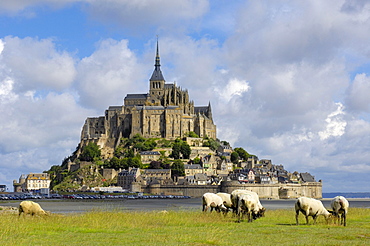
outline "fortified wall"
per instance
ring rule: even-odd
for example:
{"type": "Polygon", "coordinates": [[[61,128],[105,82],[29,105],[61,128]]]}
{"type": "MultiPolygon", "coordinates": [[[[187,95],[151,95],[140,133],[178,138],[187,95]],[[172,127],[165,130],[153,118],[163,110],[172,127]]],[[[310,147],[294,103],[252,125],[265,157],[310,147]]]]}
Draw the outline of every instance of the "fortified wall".
{"type": "Polygon", "coordinates": [[[138,183],[133,183],[132,188],[132,192],[141,192],[159,195],[181,195],[195,197],[201,197],[204,193],[209,192],[215,193],[220,192],[230,193],[234,190],[241,189],[253,191],[257,193],[261,199],[294,199],[303,196],[310,197],[318,199],[322,198],[322,182],[311,182],[299,184],[241,184],[236,181],[224,181],[219,185],[165,185],[155,184],[143,186],[138,183]]]}

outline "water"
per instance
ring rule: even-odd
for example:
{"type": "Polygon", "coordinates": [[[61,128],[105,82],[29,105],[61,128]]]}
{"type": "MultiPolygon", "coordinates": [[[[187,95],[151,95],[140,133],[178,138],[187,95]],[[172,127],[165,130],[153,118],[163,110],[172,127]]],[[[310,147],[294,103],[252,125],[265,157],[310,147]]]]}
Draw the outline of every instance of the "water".
{"type": "MultiPolygon", "coordinates": [[[[87,212],[96,210],[101,211],[125,211],[129,212],[148,211],[159,211],[163,210],[172,211],[202,211],[202,203],[201,198],[192,198],[188,199],[116,199],[94,200],[75,200],[71,199],[51,200],[36,200],[44,210],[54,213],[58,213],[62,214],[87,212]]],[[[261,203],[267,210],[284,209],[289,209],[294,210],[294,206],[296,199],[287,199],[275,200],[261,199],[261,203]]],[[[348,198],[351,207],[366,208],[370,208],[370,199],[354,199],[348,198]]],[[[14,201],[12,202],[0,202],[0,206],[12,206],[17,207],[21,201],[14,201]]],[[[330,203],[331,199],[321,199],[326,208],[330,208],[330,203]]]]}
{"type": "Polygon", "coordinates": [[[332,192],[330,193],[322,193],[323,198],[332,198],[336,196],[343,196],[347,198],[370,198],[370,192],[332,192]]]}

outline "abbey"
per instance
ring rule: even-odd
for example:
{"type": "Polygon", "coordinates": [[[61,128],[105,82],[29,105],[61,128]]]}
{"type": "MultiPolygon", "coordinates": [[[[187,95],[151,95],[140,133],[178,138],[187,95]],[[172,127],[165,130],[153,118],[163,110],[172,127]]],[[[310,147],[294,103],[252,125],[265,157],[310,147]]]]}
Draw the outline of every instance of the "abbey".
{"type": "Polygon", "coordinates": [[[124,100],[124,105],[120,106],[110,106],[105,112],[105,116],[91,118],[87,118],[83,127],[81,135],[81,144],[93,141],[103,147],[114,148],[118,144],[121,137],[131,137],[138,133],[146,138],[159,138],[174,139],[183,137],[189,132],[194,132],[200,137],[208,137],[216,139],[216,126],[213,121],[210,102],[207,106],[194,106],[194,101],[189,99],[189,95],[187,90],[183,90],[174,83],[166,83],[160,67],[160,61],[158,41],[155,60],[155,68],[149,82],[149,93],[141,94],[127,94],[124,100]]]}

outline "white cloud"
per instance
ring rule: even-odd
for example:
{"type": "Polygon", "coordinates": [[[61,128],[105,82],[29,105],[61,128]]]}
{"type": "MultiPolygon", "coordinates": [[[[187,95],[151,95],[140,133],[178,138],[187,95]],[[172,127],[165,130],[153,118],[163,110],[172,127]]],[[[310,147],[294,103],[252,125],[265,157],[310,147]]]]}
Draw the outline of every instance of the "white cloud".
{"type": "Polygon", "coordinates": [[[334,137],[342,136],[345,132],[345,130],[347,123],[343,118],[344,112],[344,108],[342,104],[341,103],[337,103],[338,107],[337,110],[328,115],[328,116],[325,121],[327,122],[327,125],[325,130],[318,133],[321,139],[323,140],[333,136],[334,137]]]}
{"type": "Polygon", "coordinates": [[[127,47],[128,43],[127,40],[118,41],[111,39],[100,41],[96,50],[91,56],[82,59],[78,65],[78,75],[76,80],[78,86],[81,103],[89,107],[95,107],[103,112],[108,106],[117,105],[123,105],[123,99],[126,94],[131,93],[147,93],[148,89],[147,87],[142,88],[142,83],[148,80],[137,62],[136,55],[127,47]]]}
{"type": "Polygon", "coordinates": [[[225,87],[219,88],[216,87],[215,90],[222,99],[226,101],[230,101],[234,96],[241,96],[250,89],[249,85],[248,84],[245,80],[240,80],[235,78],[231,78],[227,83],[225,87]]]}
{"type": "Polygon", "coordinates": [[[8,36],[4,38],[4,48],[2,54],[1,62],[8,68],[7,74],[13,78],[15,90],[24,92],[29,90],[42,89],[52,89],[61,90],[67,88],[72,83],[76,73],[74,65],[74,58],[66,52],[57,51],[53,42],[51,39],[44,39],[40,40],[33,38],[27,37],[23,39],[8,36]]]}
{"type": "Polygon", "coordinates": [[[5,78],[0,84],[0,102],[5,105],[14,101],[18,98],[18,94],[17,96],[13,91],[13,82],[11,79],[5,78]]]}

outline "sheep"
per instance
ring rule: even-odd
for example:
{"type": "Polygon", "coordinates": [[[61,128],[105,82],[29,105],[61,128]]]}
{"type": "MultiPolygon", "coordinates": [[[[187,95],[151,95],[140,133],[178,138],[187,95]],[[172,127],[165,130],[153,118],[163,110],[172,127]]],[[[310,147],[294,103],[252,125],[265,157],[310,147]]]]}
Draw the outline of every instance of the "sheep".
{"type": "Polygon", "coordinates": [[[253,215],[255,216],[255,219],[260,217],[264,217],[264,214],[266,210],[262,205],[260,202],[258,194],[255,192],[247,190],[243,190],[237,189],[239,190],[234,190],[231,194],[231,201],[233,205],[235,213],[238,214],[237,207],[238,209],[238,201],[243,194],[250,194],[257,202],[257,210],[258,210],[257,214],[253,215]]]}
{"type": "Polygon", "coordinates": [[[206,212],[210,206],[211,210],[212,213],[213,209],[214,209],[218,212],[225,211],[227,208],[224,206],[223,201],[221,197],[213,193],[206,193],[202,195],[203,208],[203,212],[206,212]]]}
{"type": "Polygon", "coordinates": [[[48,213],[43,210],[39,204],[32,201],[22,201],[19,206],[19,217],[22,213],[25,214],[29,214],[33,216],[34,215],[48,215],[48,213]]]}
{"type": "Polygon", "coordinates": [[[311,198],[303,197],[299,197],[301,198],[298,198],[295,204],[296,218],[296,225],[300,224],[298,220],[299,214],[300,211],[306,218],[306,224],[308,224],[308,217],[311,215],[314,221],[314,224],[316,224],[316,220],[319,215],[323,215],[325,218],[327,222],[331,217],[332,216],[330,212],[325,208],[321,201],[311,198]]]}
{"type": "Polygon", "coordinates": [[[349,203],[345,197],[341,196],[335,196],[331,202],[331,207],[333,211],[333,215],[335,216],[335,221],[338,221],[339,224],[339,218],[340,220],[340,224],[344,224],[342,225],[346,226],[346,216],[348,211],[349,205],[349,203]]]}
{"type": "Polygon", "coordinates": [[[238,218],[238,222],[240,222],[242,217],[244,213],[246,213],[248,217],[248,222],[252,222],[254,220],[258,218],[259,210],[258,199],[252,194],[245,193],[240,196],[238,200],[237,211],[238,218]]]}
{"type": "Polygon", "coordinates": [[[231,194],[227,193],[224,193],[220,192],[215,194],[219,196],[222,198],[223,202],[223,204],[226,208],[225,215],[226,215],[230,208],[231,209],[234,211],[234,207],[231,200],[231,194]]]}

